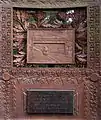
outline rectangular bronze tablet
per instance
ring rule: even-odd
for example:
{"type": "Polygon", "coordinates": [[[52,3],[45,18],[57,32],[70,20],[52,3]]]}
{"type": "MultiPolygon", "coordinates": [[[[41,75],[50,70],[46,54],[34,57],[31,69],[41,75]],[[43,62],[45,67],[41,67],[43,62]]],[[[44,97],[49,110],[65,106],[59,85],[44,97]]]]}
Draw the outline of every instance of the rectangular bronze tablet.
{"type": "Polygon", "coordinates": [[[58,114],[57,113],[61,114],[61,113],[69,115],[73,115],[73,91],[53,90],[37,90],[31,89],[33,90],[29,90],[25,93],[27,93],[26,102],[26,112],[30,114],[39,113],[47,113],[51,114],[49,113],[56,114],[54,113],[58,114]]]}
{"type": "Polygon", "coordinates": [[[73,29],[60,29],[62,28],[57,29],[53,29],[49,28],[51,29],[29,29],[27,32],[27,63],[31,63],[44,64],[61,64],[74,63],[74,51],[75,45],[74,47],[75,37],[75,30],[73,29]]]}

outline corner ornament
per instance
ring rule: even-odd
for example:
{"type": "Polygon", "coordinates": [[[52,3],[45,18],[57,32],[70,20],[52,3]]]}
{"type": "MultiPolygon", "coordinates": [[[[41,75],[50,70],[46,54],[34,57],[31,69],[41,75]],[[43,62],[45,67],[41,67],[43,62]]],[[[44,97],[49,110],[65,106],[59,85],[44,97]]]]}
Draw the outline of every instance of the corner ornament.
{"type": "Polygon", "coordinates": [[[100,79],[100,75],[98,73],[94,73],[90,75],[90,79],[92,82],[96,82],[100,79]]]}
{"type": "Polygon", "coordinates": [[[3,80],[5,81],[9,81],[11,77],[11,76],[8,72],[4,72],[3,75],[3,80]]]}

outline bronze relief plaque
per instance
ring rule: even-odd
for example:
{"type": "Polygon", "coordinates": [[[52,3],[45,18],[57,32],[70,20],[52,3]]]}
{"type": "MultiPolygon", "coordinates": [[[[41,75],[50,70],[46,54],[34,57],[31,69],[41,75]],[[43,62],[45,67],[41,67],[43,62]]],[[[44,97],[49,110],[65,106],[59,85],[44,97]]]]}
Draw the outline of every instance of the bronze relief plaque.
{"type": "Polygon", "coordinates": [[[49,114],[62,114],[73,115],[73,101],[74,101],[73,99],[74,93],[73,91],[61,90],[40,90],[30,89],[25,93],[27,93],[26,102],[26,112],[29,114],[33,114],[37,113],[42,114],[46,113],[49,114]]]}
{"type": "Polygon", "coordinates": [[[44,28],[46,29],[29,29],[27,32],[27,63],[44,64],[61,64],[74,63],[74,48],[75,34],[75,30],[73,29],[60,29],[62,28],[56,29],[48,29],[44,28]]]}

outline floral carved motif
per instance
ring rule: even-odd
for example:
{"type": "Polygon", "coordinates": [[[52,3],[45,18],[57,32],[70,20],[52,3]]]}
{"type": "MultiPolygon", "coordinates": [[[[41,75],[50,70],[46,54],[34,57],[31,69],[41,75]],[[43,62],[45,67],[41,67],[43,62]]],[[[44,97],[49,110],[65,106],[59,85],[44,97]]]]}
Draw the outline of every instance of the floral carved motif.
{"type": "Polygon", "coordinates": [[[3,80],[10,80],[11,77],[10,76],[8,72],[4,72],[3,75],[3,80]]]}
{"type": "MultiPolygon", "coordinates": [[[[86,67],[87,63],[87,13],[86,8],[80,8],[74,9],[76,8],[68,9],[59,9],[53,10],[55,9],[45,10],[46,9],[37,10],[31,9],[33,10],[28,9],[24,9],[24,10],[18,8],[14,8],[13,13],[13,61],[13,65],[16,67],[22,67],[49,66],[47,67],[52,66],[56,67],[57,66],[62,67],[60,66],[69,67],[86,67]],[[42,43],[42,39],[44,42],[50,42],[47,44],[48,48],[50,45],[50,52],[53,47],[55,46],[55,52],[53,48],[52,52],[48,57],[45,56],[46,62],[41,62],[41,57],[40,62],[36,61],[37,65],[33,64],[31,64],[36,58],[31,51],[38,52],[39,56],[37,55],[36,55],[38,59],[40,56],[44,57],[41,54],[41,50],[43,45],[38,43],[34,44],[35,40],[36,41],[40,39],[42,43]],[[58,43],[58,48],[57,52],[56,50],[57,46],[56,43],[51,45],[51,44],[52,40],[53,42],[57,41],[63,43],[65,42],[65,54],[70,56],[63,57],[65,56],[63,56],[64,53],[60,51],[61,54],[59,56],[58,51],[62,48],[63,50],[63,44],[58,43]],[[73,57],[74,57],[72,61],[69,60],[65,61],[68,57],[71,58],[71,54],[73,54],[72,58],[73,57]],[[59,65],[58,66],[60,58],[63,58],[64,62],[63,62],[59,65]],[[57,37],[56,36],[58,31],[61,32],[61,35],[57,37]],[[31,60],[32,61],[28,60],[30,64],[27,64],[28,59],[30,56],[31,60]],[[33,42],[31,35],[32,37],[34,33],[35,37],[33,37],[33,42]],[[65,30],[63,33],[63,29],[66,30],[67,28],[67,33],[65,30]],[[50,32],[54,30],[54,34],[50,32]],[[50,33],[50,36],[45,36],[50,33]],[[31,39],[28,37],[27,36],[31,36],[31,39]],[[48,64],[52,62],[52,65],[48,64]],[[55,55],[53,54],[58,54],[58,55],[53,56],[55,55]],[[28,30],[29,28],[33,30],[28,30]],[[55,34],[55,40],[54,37],[53,37],[55,34]],[[26,47],[27,45],[27,49],[26,51],[26,47]],[[57,58],[55,61],[55,57],[57,58]],[[41,65],[37,64],[41,63],[41,65]],[[68,37],[69,35],[70,39],[68,37]],[[46,32],[47,34],[44,33],[46,32]],[[70,46],[67,45],[69,44],[70,46]],[[61,47],[59,48],[60,45],[61,47]],[[35,50],[32,49],[34,48],[35,50]],[[45,65],[42,64],[44,63],[45,65]],[[63,63],[64,65],[61,64],[63,63]]],[[[46,45],[45,43],[43,44],[46,45]]]]}

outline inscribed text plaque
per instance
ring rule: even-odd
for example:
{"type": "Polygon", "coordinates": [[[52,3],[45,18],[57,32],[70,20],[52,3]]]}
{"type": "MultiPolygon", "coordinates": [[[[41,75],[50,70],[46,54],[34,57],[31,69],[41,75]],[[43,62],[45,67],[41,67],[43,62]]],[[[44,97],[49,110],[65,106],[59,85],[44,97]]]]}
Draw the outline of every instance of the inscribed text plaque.
{"type": "Polygon", "coordinates": [[[64,114],[73,115],[73,107],[74,109],[73,105],[74,91],[62,90],[44,90],[40,89],[42,90],[29,89],[26,93],[27,93],[26,100],[26,112],[30,114],[39,113],[47,113],[51,114],[49,113],[56,114],[54,113],[62,114],[60,113],[64,114]]]}

